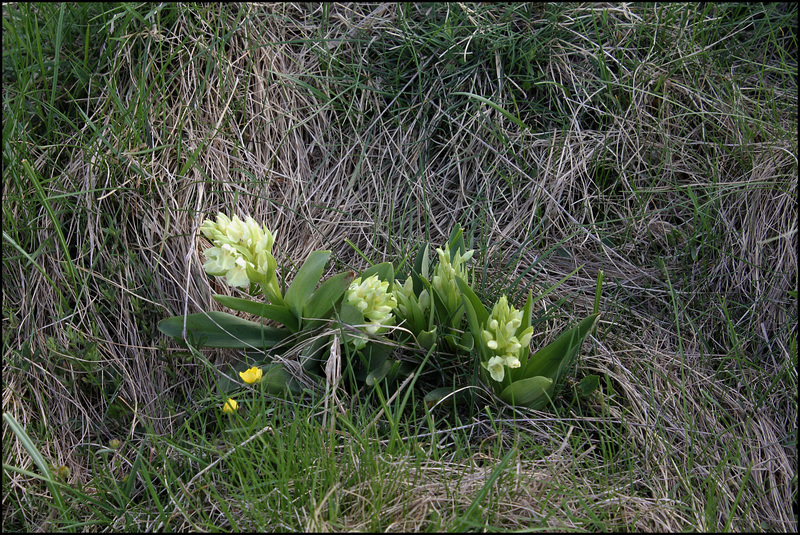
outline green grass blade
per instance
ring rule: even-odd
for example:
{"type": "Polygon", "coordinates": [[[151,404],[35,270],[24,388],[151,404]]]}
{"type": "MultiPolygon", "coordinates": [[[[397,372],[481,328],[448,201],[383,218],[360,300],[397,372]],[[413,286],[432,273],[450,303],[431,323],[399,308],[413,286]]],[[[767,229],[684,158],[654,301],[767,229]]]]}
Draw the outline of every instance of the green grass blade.
{"type": "Polygon", "coordinates": [[[20,441],[23,446],[39,469],[50,491],[58,511],[63,514],[67,511],[63,498],[56,482],[53,477],[47,462],[36,447],[33,441],[22,426],[16,420],[10,413],[3,413],[3,419],[6,424],[20,441]]]}

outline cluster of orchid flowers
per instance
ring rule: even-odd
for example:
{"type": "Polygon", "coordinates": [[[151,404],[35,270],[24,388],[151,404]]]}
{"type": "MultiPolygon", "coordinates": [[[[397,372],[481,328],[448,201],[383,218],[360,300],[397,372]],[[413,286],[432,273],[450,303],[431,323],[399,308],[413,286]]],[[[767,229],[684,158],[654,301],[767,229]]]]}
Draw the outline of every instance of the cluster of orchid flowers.
{"type": "Polygon", "coordinates": [[[521,310],[516,310],[513,306],[509,306],[506,296],[504,294],[493,307],[488,325],[481,332],[481,337],[487,352],[491,352],[491,356],[481,364],[489,373],[491,378],[498,383],[502,382],[505,376],[505,368],[515,369],[521,367],[520,354],[523,347],[528,347],[534,329],[530,326],[524,328],[518,338],[517,333],[522,324],[523,315],[521,310]]]}
{"type": "MultiPolygon", "coordinates": [[[[216,221],[204,220],[200,232],[213,243],[204,253],[206,260],[202,267],[210,275],[224,277],[230,286],[250,289],[252,293],[263,292],[271,304],[262,304],[228,296],[213,296],[229,307],[281,321],[293,334],[316,325],[319,318],[347,317],[351,326],[363,332],[364,336],[343,336],[351,352],[363,351],[368,343],[394,326],[402,327],[400,333],[409,333],[420,346],[430,349],[440,340],[452,351],[470,354],[476,348],[482,378],[503,401],[539,409],[552,400],[555,385],[564,371],[563,363],[576,353],[598,316],[594,314],[533,356],[529,356],[529,345],[532,337],[531,314],[532,297],[530,291],[524,308],[519,310],[510,305],[506,296],[502,294],[489,313],[471,288],[469,264],[475,251],[465,249],[461,228],[457,227],[445,247],[436,249],[438,264],[430,271],[428,263],[428,247],[421,247],[413,271],[402,284],[394,279],[394,268],[387,263],[370,268],[360,275],[342,273],[317,286],[330,251],[314,251],[296,275],[291,287],[282,295],[277,274],[277,263],[272,253],[275,238],[266,225],[260,225],[249,216],[244,220],[218,213],[216,221]],[[468,329],[462,332],[462,320],[466,313],[468,329]]],[[[216,313],[214,326],[205,321],[209,313],[189,318],[219,347],[238,347],[226,338],[234,329],[251,342],[260,334],[265,347],[279,345],[286,336],[283,330],[260,325],[223,313],[216,313]]],[[[238,373],[242,381],[250,385],[261,382],[264,373],[259,366],[238,373]]],[[[163,320],[160,329],[176,338],[180,317],[163,320]]],[[[229,397],[221,409],[227,413],[237,412],[238,402],[229,397]]]]}
{"type": "Polygon", "coordinates": [[[201,233],[215,245],[203,252],[207,259],[202,268],[211,276],[224,276],[230,286],[244,288],[253,283],[260,284],[271,300],[280,300],[280,290],[277,275],[277,263],[272,253],[274,237],[265,224],[259,225],[250,215],[243,221],[235,215],[231,218],[219,212],[215,223],[209,219],[205,220],[200,229],[201,233]]]}

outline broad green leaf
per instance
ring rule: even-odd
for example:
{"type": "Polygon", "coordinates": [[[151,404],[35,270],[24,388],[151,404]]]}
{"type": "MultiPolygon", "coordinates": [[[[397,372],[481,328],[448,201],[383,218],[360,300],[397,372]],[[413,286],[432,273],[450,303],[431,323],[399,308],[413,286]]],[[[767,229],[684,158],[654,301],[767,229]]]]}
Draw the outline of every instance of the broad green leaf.
{"type": "Polygon", "coordinates": [[[527,328],[531,324],[532,308],[533,301],[532,300],[532,292],[533,291],[529,290],[529,294],[523,309],[522,313],[523,313],[520,326],[517,330],[518,335],[527,328]]]}
{"type": "Polygon", "coordinates": [[[296,317],[285,306],[276,305],[223,295],[218,294],[214,294],[213,298],[223,305],[234,310],[245,312],[273,320],[286,326],[290,331],[295,332],[300,328],[296,317]]]}
{"type": "Polygon", "coordinates": [[[387,360],[376,370],[367,375],[365,382],[366,386],[374,386],[380,382],[387,384],[391,384],[400,377],[407,377],[417,370],[417,367],[411,363],[397,360],[387,360]]]}
{"type": "Polygon", "coordinates": [[[393,347],[382,343],[371,343],[361,350],[361,356],[362,364],[371,372],[380,369],[384,364],[393,351],[393,347]]]}
{"type": "Polygon", "coordinates": [[[283,395],[289,392],[295,395],[302,393],[302,388],[298,381],[291,374],[282,363],[274,363],[263,368],[263,374],[260,386],[272,395],[283,395]]]}
{"type": "Polygon", "coordinates": [[[469,331],[465,331],[460,338],[459,342],[456,344],[459,348],[468,353],[473,350],[475,346],[475,342],[474,338],[469,331]]]}
{"type": "Polygon", "coordinates": [[[332,251],[326,250],[324,251],[315,251],[310,254],[295,276],[294,280],[286,292],[284,300],[288,307],[299,320],[302,317],[304,305],[314,291],[322,276],[326,263],[332,251]]]}
{"type": "Polygon", "coordinates": [[[427,409],[432,409],[435,405],[444,406],[453,406],[464,402],[470,399],[471,393],[469,388],[440,387],[428,392],[424,397],[424,403],[427,409]]]}
{"type": "Polygon", "coordinates": [[[391,346],[379,343],[370,343],[357,353],[360,360],[360,366],[355,369],[354,377],[359,381],[365,382],[372,372],[379,372],[386,362],[393,350],[391,346]]]}
{"type": "Polygon", "coordinates": [[[548,392],[553,384],[553,380],[546,377],[538,376],[519,380],[514,382],[503,390],[499,396],[502,400],[511,405],[527,407],[533,409],[538,409],[544,407],[549,401],[548,392]]]}
{"type": "Polygon", "coordinates": [[[324,377],[324,364],[330,353],[330,347],[333,341],[333,337],[322,336],[315,339],[303,349],[301,356],[302,368],[306,373],[320,377],[324,377]]]}
{"type": "Polygon", "coordinates": [[[435,325],[432,330],[424,331],[426,330],[421,331],[417,337],[417,341],[419,345],[426,349],[431,349],[436,341],[437,337],[437,328],[435,325]]]}
{"type": "Polygon", "coordinates": [[[524,377],[531,377],[542,376],[552,378],[556,383],[560,380],[560,376],[569,365],[577,354],[580,347],[598,320],[600,314],[593,314],[582,320],[579,324],[563,333],[552,342],[529,357],[528,362],[525,368],[524,377]]]}
{"type": "MultiPolygon", "coordinates": [[[[437,310],[443,309],[444,305],[439,298],[438,293],[434,289],[430,281],[423,277],[418,277],[422,290],[415,295],[419,296],[423,290],[427,291],[431,301],[425,317],[424,326],[422,328],[429,331],[435,329],[435,324],[437,317],[437,310]]],[[[417,275],[412,272],[412,277],[417,275]]]]}
{"type": "Polygon", "coordinates": [[[381,365],[371,371],[366,377],[365,384],[368,386],[372,386],[384,378],[395,366],[399,367],[400,361],[388,360],[382,361],[381,365]]]}
{"type": "Polygon", "coordinates": [[[593,374],[586,376],[581,380],[577,386],[578,397],[584,398],[588,397],[599,388],[600,376],[593,374]]]}
{"type": "MultiPolygon", "coordinates": [[[[206,313],[188,314],[186,318],[187,339],[202,342],[205,347],[228,348],[271,348],[286,338],[291,333],[286,329],[278,329],[240,318],[224,312],[212,311],[206,313]]],[[[175,316],[162,320],[158,325],[159,330],[184,345],[183,336],[184,316],[175,316]]]]}
{"type": "Polygon", "coordinates": [[[347,325],[359,325],[365,323],[363,314],[355,307],[347,303],[343,303],[339,308],[338,314],[338,318],[341,323],[347,325]]]}
{"type": "Polygon", "coordinates": [[[302,312],[305,319],[328,319],[330,316],[334,307],[347,289],[356,275],[352,272],[345,272],[333,276],[321,284],[319,287],[306,301],[302,312]]]}
{"type": "Polygon", "coordinates": [[[423,331],[427,326],[427,321],[424,312],[418,302],[417,300],[411,299],[408,304],[407,309],[408,314],[406,319],[408,324],[407,326],[412,332],[417,333],[423,331]]]}

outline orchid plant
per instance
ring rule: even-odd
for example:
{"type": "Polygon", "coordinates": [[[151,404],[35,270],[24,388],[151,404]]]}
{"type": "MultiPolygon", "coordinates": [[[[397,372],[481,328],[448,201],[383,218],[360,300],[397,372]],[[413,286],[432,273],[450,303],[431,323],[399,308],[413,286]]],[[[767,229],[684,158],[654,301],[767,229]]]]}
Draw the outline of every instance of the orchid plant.
{"type": "MultiPolygon", "coordinates": [[[[206,219],[199,230],[213,245],[205,250],[203,268],[210,276],[223,277],[230,286],[246,290],[251,298],[214,294],[212,298],[232,310],[251,314],[263,320],[254,322],[226,312],[210,311],[162,319],[158,329],[185,345],[281,352],[303,343],[300,353],[304,372],[322,382],[325,364],[335,343],[349,360],[345,367],[357,382],[372,385],[416,371],[416,366],[391,358],[392,346],[384,342],[390,337],[401,343],[414,343],[431,353],[443,347],[451,359],[473,355],[480,379],[505,403],[537,409],[546,407],[554,398],[583,341],[597,324],[599,313],[592,314],[531,356],[529,346],[534,332],[531,323],[533,300],[531,291],[523,308],[518,311],[503,294],[489,312],[471,287],[472,277],[469,265],[475,250],[467,250],[461,226],[456,226],[445,246],[435,249],[437,261],[432,269],[429,258],[430,244],[420,245],[411,271],[403,281],[395,280],[394,266],[387,262],[372,266],[357,276],[354,272],[342,272],[320,281],[331,251],[314,251],[309,255],[284,293],[279,282],[278,264],[272,252],[275,239],[271,231],[248,216],[244,220],[219,213],[214,221],[206,219]],[[326,325],[333,328],[328,336],[312,336],[326,325]],[[265,318],[278,326],[263,323],[265,318]]],[[[301,393],[297,382],[284,365],[267,359],[238,371],[242,385],[230,380],[225,395],[239,388],[256,385],[270,393],[301,393]]],[[[426,397],[426,402],[441,400],[451,390],[445,386],[426,397]]],[[[226,412],[236,412],[237,400],[228,397],[222,408],[226,412]]]]}

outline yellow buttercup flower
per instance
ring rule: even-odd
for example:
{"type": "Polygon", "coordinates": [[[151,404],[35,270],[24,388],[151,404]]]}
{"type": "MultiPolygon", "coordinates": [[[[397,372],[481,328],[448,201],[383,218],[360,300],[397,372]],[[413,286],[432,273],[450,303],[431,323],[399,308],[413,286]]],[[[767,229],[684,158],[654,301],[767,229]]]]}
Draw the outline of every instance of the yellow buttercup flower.
{"type": "Polygon", "coordinates": [[[235,412],[238,408],[238,404],[234,399],[230,398],[229,398],[223,407],[222,411],[227,413],[231,413],[235,412]]]}
{"type": "Polygon", "coordinates": [[[261,381],[262,375],[262,370],[257,367],[253,367],[243,372],[239,372],[240,377],[245,383],[250,384],[256,383],[261,381]]]}

